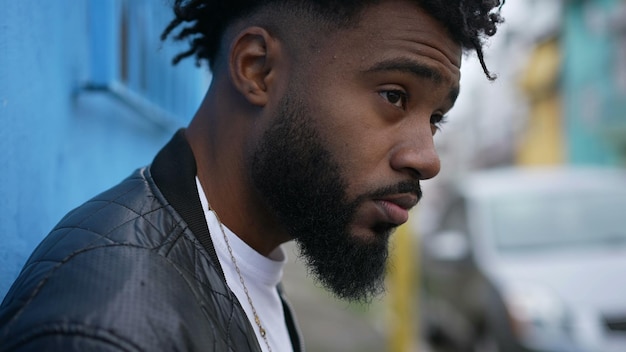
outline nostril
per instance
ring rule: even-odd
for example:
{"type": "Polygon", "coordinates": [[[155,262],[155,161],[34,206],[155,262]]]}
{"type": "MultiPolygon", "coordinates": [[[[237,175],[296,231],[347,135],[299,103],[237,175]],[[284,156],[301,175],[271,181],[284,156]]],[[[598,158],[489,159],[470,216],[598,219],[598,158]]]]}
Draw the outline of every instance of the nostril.
{"type": "Polygon", "coordinates": [[[413,169],[409,169],[406,171],[410,174],[411,178],[419,180],[423,179],[422,175],[421,174],[418,170],[413,169]]]}

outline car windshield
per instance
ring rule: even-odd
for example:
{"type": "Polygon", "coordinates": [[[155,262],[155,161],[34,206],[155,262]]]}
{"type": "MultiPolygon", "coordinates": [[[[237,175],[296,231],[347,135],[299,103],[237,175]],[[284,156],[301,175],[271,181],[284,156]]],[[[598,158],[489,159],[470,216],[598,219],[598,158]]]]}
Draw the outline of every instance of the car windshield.
{"type": "Polygon", "coordinates": [[[621,246],[626,245],[626,191],[619,192],[564,194],[553,194],[529,195],[499,198],[494,200],[490,203],[490,216],[496,249],[501,252],[536,250],[544,250],[558,248],[588,246],[621,246]]]}

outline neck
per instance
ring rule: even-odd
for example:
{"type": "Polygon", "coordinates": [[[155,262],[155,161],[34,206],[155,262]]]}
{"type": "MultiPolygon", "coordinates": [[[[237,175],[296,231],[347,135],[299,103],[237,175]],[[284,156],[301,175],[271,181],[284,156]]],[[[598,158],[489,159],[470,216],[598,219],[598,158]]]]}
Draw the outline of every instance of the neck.
{"type": "Polygon", "coordinates": [[[206,98],[186,131],[185,135],[192,149],[197,166],[198,176],[207,198],[213,209],[219,216],[220,220],[247,244],[266,257],[282,243],[290,239],[280,225],[256,195],[256,191],[250,181],[250,177],[246,172],[246,152],[244,142],[252,138],[250,127],[246,122],[254,118],[242,116],[233,107],[237,104],[228,104],[228,100],[220,99],[219,104],[206,98]]]}

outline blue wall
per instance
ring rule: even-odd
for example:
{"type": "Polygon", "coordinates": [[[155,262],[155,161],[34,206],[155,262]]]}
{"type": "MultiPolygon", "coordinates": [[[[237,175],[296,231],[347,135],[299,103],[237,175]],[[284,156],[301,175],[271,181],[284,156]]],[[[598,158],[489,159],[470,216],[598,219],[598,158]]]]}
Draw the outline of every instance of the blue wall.
{"type": "MultiPolygon", "coordinates": [[[[203,94],[202,86],[207,82],[200,70],[180,69],[181,81],[187,81],[199,91],[190,98],[185,115],[167,124],[157,123],[104,92],[88,91],[80,89],[90,82],[94,70],[92,53],[93,35],[90,24],[93,19],[89,0],[59,0],[51,1],[29,0],[0,0],[0,122],[0,249],[0,299],[6,292],[32,250],[66,212],[130,174],[136,168],[150,162],[155,153],[170,137],[176,127],[183,126],[203,94]]],[[[152,0],[155,6],[164,6],[161,2],[152,0]]],[[[157,40],[160,33],[153,33],[157,40]]]]}

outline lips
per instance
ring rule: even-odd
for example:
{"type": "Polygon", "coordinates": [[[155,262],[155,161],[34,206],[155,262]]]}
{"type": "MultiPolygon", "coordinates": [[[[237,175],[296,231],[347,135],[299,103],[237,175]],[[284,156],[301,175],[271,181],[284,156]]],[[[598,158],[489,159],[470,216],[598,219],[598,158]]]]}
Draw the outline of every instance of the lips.
{"type": "Polygon", "coordinates": [[[410,193],[400,194],[379,199],[376,199],[375,202],[383,212],[386,221],[396,225],[400,225],[408,221],[409,215],[409,210],[416,205],[420,198],[417,195],[410,193]]]}

